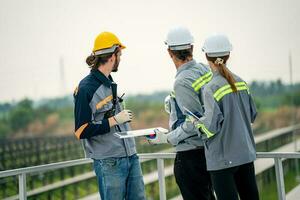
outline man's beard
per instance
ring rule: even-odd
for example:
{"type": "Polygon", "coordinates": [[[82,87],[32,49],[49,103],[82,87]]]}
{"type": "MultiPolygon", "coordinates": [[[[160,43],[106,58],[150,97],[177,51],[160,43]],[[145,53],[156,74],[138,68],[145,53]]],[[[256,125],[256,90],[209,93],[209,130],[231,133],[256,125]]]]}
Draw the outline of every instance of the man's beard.
{"type": "Polygon", "coordinates": [[[119,62],[120,61],[116,60],[113,67],[112,72],[117,72],[118,70],[119,62]]]}

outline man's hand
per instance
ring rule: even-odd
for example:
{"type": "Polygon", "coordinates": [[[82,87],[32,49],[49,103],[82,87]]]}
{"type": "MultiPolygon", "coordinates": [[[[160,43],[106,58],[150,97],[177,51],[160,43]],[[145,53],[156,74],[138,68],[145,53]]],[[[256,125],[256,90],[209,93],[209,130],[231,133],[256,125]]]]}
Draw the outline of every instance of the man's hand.
{"type": "Polygon", "coordinates": [[[121,111],[121,112],[117,114],[113,117],[117,124],[122,124],[126,122],[130,122],[132,120],[133,116],[132,111],[128,110],[125,110],[121,111]]]}
{"type": "Polygon", "coordinates": [[[162,132],[157,129],[154,130],[154,135],[152,135],[146,136],[147,139],[150,144],[163,144],[168,143],[167,136],[164,132],[162,132]]]}

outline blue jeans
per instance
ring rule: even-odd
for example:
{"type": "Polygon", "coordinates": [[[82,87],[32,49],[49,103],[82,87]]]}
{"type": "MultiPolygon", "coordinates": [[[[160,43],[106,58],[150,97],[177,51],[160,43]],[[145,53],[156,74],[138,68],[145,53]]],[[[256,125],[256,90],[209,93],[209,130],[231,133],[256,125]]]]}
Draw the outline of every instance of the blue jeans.
{"type": "Polygon", "coordinates": [[[94,160],[94,168],[97,178],[101,200],[145,200],[144,183],[138,156],[136,154],[129,157],[114,158],[110,158],[98,160],[94,160]]]}

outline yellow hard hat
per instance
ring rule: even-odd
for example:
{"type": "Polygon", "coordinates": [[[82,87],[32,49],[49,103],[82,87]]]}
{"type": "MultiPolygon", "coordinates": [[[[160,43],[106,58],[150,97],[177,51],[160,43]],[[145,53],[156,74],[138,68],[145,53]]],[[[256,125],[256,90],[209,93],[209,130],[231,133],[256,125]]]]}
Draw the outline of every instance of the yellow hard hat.
{"type": "Polygon", "coordinates": [[[126,48],[119,40],[116,35],[112,34],[114,33],[106,32],[101,32],[96,38],[94,44],[93,52],[98,54],[109,53],[109,49],[113,48],[112,49],[113,51],[115,50],[115,46],[119,46],[122,49],[126,48]],[[103,50],[104,49],[106,50],[102,53],[97,51],[103,50]]]}

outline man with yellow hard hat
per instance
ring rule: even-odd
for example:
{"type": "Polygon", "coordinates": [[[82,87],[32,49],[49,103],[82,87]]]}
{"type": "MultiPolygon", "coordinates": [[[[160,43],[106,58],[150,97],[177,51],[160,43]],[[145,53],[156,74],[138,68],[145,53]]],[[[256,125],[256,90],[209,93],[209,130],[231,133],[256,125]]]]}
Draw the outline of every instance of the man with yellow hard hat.
{"type": "Polygon", "coordinates": [[[110,74],[117,71],[120,60],[121,52],[125,47],[113,33],[107,32],[102,32],[96,37],[92,54],[85,60],[91,69],[90,74],[80,81],[79,85],[74,93],[74,98],[75,106],[74,110],[75,118],[75,136],[81,140],[85,153],[86,157],[94,159],[94,168],[98,182],[100,195],[102,200],[141,200],[145,199],[143,178],[138,156],[136,154],[135,142],[133,138],[121,139],[113,135],[115,132],[128,131],[130,127],[129,123],[133,118],[131,110],[124,110],[121,105],[122,99],[117,96],[117,85],[113,80],[110,74]]]}

